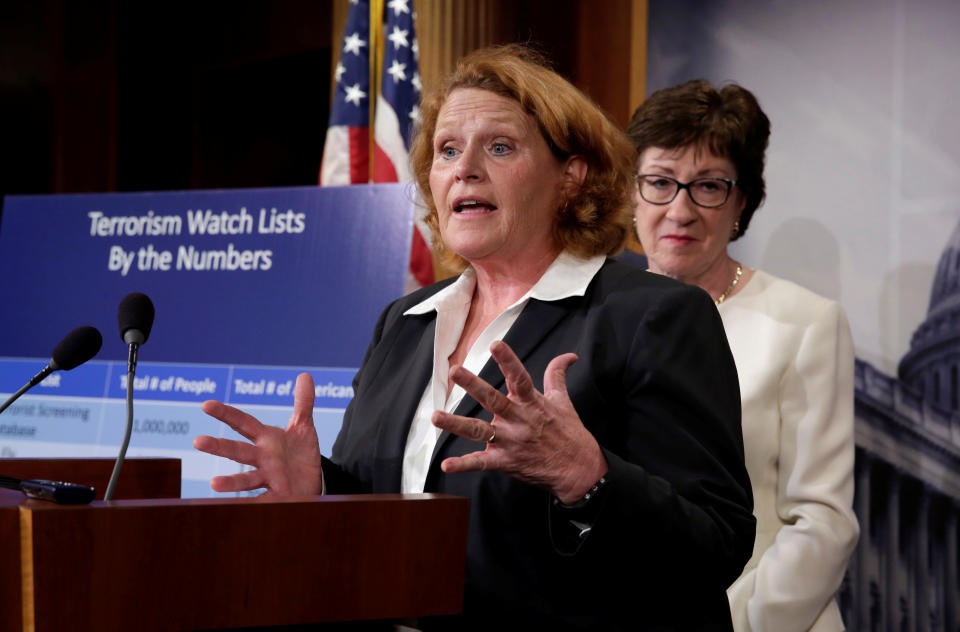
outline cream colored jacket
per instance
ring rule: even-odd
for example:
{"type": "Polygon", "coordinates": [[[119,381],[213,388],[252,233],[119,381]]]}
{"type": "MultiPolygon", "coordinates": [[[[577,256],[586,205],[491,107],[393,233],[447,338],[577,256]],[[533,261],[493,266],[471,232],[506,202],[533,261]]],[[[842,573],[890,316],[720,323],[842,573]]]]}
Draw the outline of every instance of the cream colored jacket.
{"type": "Polygon", "coordinates": [[[835,598],[860,530],[852,509],[854,453],[854,351],[848,323],[840,306],[799,286],[757,270],[746,287],[718,306],[739,373],[746,463],[753,489],[757,532],[753,554],[739,579],[727,590],[736,632],[842,631],[844,627],[835,598]]]}

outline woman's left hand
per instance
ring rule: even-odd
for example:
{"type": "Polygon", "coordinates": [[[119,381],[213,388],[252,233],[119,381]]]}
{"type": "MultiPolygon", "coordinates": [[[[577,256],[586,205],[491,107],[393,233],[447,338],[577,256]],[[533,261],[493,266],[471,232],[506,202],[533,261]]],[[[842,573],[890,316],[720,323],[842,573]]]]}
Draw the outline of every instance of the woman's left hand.
{"type": "Polygon", "coordinates": [[[488,411],[495,415],[492,422],[436,411],[432,417],[433,425],[462,437],[480,442],[488,442],[485,450],[446,459],[440,465],[445,473],[496,470],[532,484],[548,489],[563,502],[572,503],[582,498],[607,470],[608,466],[597,441],[582,423],[568,395],[566,387],[566,371],[578,359],[574,353],[567,353],[554,358],[547,366],[544,377],[544,393],[537,391],[530,376],[521,362],[507,344],[497,341],[491,345],[491,352],[505,378],[509,394],[505,395],[460,365],[451,370],[451,379],[462,387],[488,411]]]}

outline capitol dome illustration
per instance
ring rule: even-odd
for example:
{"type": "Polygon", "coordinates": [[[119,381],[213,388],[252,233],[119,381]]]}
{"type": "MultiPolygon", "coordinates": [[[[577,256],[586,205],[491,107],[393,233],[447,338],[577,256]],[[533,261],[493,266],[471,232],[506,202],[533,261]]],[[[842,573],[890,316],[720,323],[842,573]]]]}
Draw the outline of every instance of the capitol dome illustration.
{"type": "Polygon", "coordinates": [[[956,411],[960,408],[960,323],[960,223],[959,221],[941,255],[932,287],[927,316],[913,334],[909,350],[900,361],[898,373],[901,380],[915,389],[928,402],[944,409],[956,411]]]}

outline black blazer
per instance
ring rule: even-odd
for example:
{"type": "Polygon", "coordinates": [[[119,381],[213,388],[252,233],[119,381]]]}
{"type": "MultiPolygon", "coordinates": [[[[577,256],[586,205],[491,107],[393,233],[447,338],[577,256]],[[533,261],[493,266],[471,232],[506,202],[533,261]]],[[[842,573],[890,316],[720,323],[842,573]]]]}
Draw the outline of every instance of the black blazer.
{"type": "MultiPolygon", "coordinates": [[[[755,531],[750,485],[744,464],[737,375],[719,315],[708,295],[702,290],[608,260],[583,295],[552,302],[530,301],[504,339],[522,360],[539,390],[547,363],[562,352],[575,352],[580,358],[567,373],[568,392],[583,422],[599,441],[609,464],[608,483],[591,508],[592,529],[583,540],[550,493],[496,472],[444,475],[438,466],[444,458],[482,449],[480,444],[444,432],[437,442],[424,491],[462,495],[471,498],[464,613],[454,620],[424,622],[425,627],[457,629],[598,629],[731,630],[725,589],[739,574],[751,554],[755,531]]],[[[435,312],[407,317],[401,313],[448,285],[449,281],[425,288],[391,304],[380,317],[363,364],[354,381],[355,396],[347,410],[330,460],[324,460],[324,476],[329,493],[398,492],[406,435],[432,369],[435,312]]],[[[490,420],[490,416],[468,394],[456,413],[490,420]]],[[[492,359],[479,376],[504,391],[504,378],[492,359]]],[[[422,525],[442,536],[444,525],[422,525]]]]}

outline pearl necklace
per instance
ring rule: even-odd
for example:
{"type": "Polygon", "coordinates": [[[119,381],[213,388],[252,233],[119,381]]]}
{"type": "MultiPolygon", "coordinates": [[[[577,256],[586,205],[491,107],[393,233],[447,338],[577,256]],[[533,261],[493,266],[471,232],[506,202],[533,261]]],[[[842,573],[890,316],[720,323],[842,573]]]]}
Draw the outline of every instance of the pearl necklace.
{"type": "Polygon", "coordinates": [[[719,306],[725,300],[738,284],[743,271],[741,264],[737,264],[735,276],[730,284],[722,294],[715,300],[715,304],[719,306]]]}

